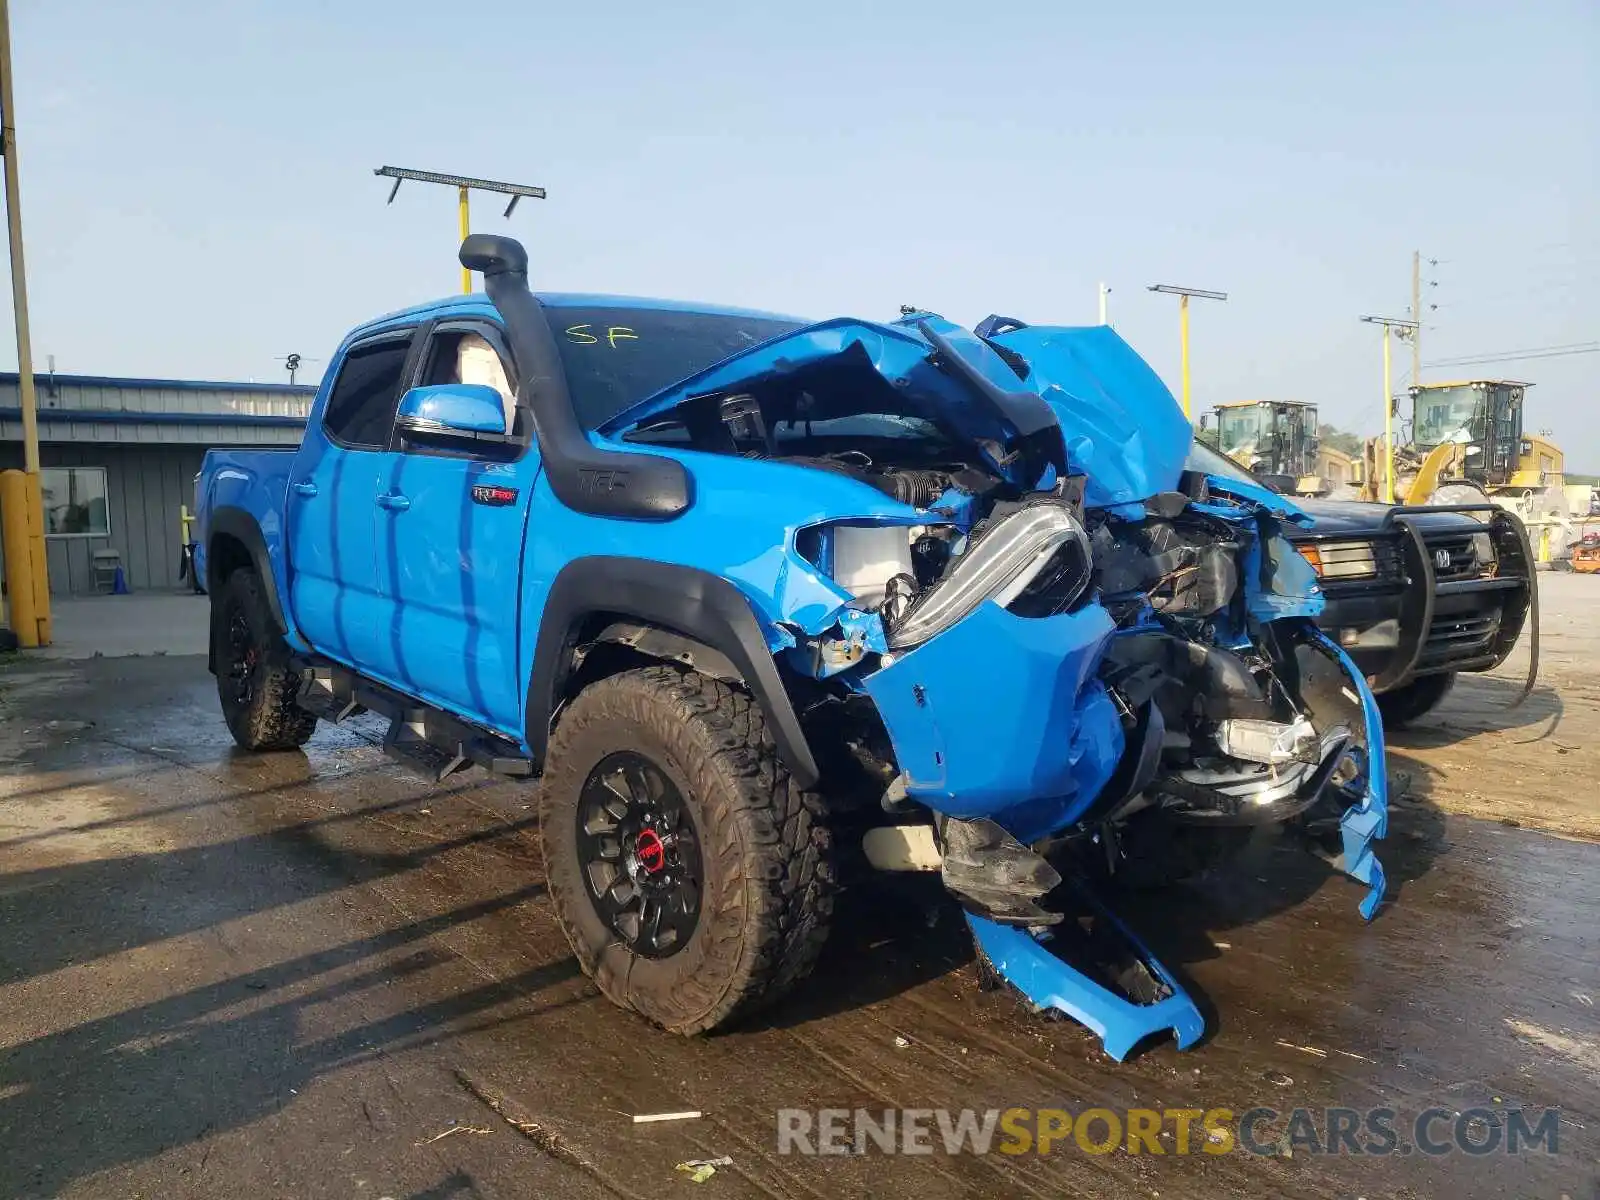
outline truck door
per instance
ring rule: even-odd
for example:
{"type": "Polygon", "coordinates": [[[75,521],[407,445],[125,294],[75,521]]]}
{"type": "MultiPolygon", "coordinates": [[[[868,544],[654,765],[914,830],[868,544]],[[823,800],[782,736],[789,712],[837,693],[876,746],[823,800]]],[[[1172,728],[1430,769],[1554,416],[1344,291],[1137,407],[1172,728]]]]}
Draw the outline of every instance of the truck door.
{"type": "Polygon", "coordinates": [[[380,476],[416,328],[385,331],[353,342],[334,361],[320,418],[310,423],[291,470],[285,501],[291,610],[297,627],[313,649],[371,674],[384,643],[378,633],[382,610],[377,560],[372,541],[372,515],[379,492],[380,476]]]}
{"type": "Polygon", "coordinates": [[[406,441],[397,437],[384,456],[372,531],[382,592],[386,671],[408,692],[521,740],[522,699],[518,669],[519,600],[522,553],[530,501],[541,464],[528,413],[516,409],[511,360],[498,327],[486,319],[442,321],[431,329],[418,359],[417,384],[487,383],[503,393],[509,430],[527,435],[528,446],[488,446],[469,452],[406,441]]]}

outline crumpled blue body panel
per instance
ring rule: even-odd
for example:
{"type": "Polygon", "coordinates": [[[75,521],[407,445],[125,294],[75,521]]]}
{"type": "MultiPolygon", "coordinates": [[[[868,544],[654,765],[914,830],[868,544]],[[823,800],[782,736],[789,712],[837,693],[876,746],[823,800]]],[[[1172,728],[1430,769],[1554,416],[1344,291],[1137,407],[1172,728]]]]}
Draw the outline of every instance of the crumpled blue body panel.
{"type": "Polygon", "coordinates": [[[1361,673],[1343,649],[1317,630],[1313,635],[1341,664],[1360,700],[1364,724],[1365,748],[1363,770],[1358,782],[1364,797],[1345,811],[1340,822],[1342,851],[1335,865],[1347,875],[1368,885],[1368,893],[1359,906],[1363,918],[1371,920],[1382,901],[1386,886],[1386,877],[1373,849],[1373,842],[1386,836],[1389,801],[1387,782],[1386,754],[1381,715],[1374,696],[1361,673]]]}
{"type": "MultiPolygon", "coordinates": [[[[1259,484],[1231,476],[1208,474],[1206,478],[1211,492],[1260,509],[1278,518],[1309,529],[1314,524],[1314,519],[1290,499],[1259,484]]],[[[1225,509],[1212,505],[1196,504],[1198,510],[1231,519],[1238,519],[1225,509]]]]}
{"type": "Polygon", "coordinates": [[[1154,370],[1111,327],[1031,327],[996,334],[994,342],[1025,358],[1031,371],[1025,385],[1038,392],[1056,411],[1066,437],[1070,470],[1086,476],[1085,503],[1091,507],[1110,507],[1137,502],[1177,486],[1193,433],[1178,404],[1154,370]]]}
{"type": "Polygon", "coordinates": [[[965,619],[863,680],[890,734],[911,795],[938,812],[962,818],[991,817],[1023,842],[1066,827],[1096,797],[1121,757],[1124,741],[1116,709],[1095,674],[1114,626],[1111,618],[1099,604],[1049,618],[1022,618],[989,601],[965,619]]]}
{"type": "Polygon", "coordinates": [[[1036,934],[970,914],[966,916],[978,945],[994,967],[1035,1006],[1065,1012],[1098,1035],[1107,1053],[1122,1062],[1140,1041],[1150,1035],[1171,1030],[1179,1050],[1192,1047],[1204,1033],[1204,1017],[1176,979],[1110,911],[1096,903],[1100,920],[1110,925],[1154,977],[1162,982],[1172,993],[1152,1004],[1138,1004],[1114,993],[1052,953],[1049,930],[1036,934]]]}
{"type": "Polygon", "coordinates": [[[1323,611],[1327,603],[1316,573],[1307,560],[1284,538],[1273,531],[1257,541],[1247,556],[1247,569],[1260,572],[1264,564],[1271,586],[1251,588],[1247,595],[1247,605],[1252,616],[1259,622],[1268,622],[1289,617],[1303,617],[1315,620],[1323,611]]]}

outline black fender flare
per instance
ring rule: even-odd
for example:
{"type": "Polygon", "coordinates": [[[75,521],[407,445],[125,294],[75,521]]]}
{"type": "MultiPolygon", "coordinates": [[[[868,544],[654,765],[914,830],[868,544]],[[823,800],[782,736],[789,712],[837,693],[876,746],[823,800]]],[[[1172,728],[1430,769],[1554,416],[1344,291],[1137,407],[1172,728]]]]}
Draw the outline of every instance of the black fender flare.
{"type": "Polygon", "coordinates": [[[565,682],[573,668],[574,640],[586,618],[602,614],[648,622],[701,643],[724,656],[761,706],[778,752],[793,778],[802,788],[815,788],[821,776],[797,714],[749,601],[734,583],[706,571],[680,565],[624,557],[592,556],[573,560],[558,573],[547,596],[540,621],[526,704],[527,740],[534,759],[542,763],[547,750],[551,720],[565,682]]]}
{"type": "Polygon", "coordinates": [[[288,625],[278,592],[270,556],[257,519],[246,510],[233,506],[220,506],[209,514],[206,548],[207,589],[215,597],[223,581],[217,574],[216,544],[219,538],[226,537],[238,540],[246,548],[261,582],[271,615],[280,633],[288,634],[288,625]]]}

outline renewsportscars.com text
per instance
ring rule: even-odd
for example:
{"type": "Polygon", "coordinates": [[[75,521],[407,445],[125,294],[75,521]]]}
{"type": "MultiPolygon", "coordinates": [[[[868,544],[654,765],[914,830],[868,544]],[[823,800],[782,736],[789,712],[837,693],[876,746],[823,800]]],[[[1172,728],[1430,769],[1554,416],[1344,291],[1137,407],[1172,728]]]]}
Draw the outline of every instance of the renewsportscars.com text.
{"type": "Polygon", "coordinates": [[[1212,1154],[1410,1155],[1558,1153],[1559,1109],[1508,1110],[1432,1107],[1408,1115],[1391,1108],[1296,1108],[1284,1111],[1260,1105],[1239,1111],[1229,1108],[1126,1109],[1092,1108],[1075,1113],[1062,1109],[780,1109],[777,1114],[777,1149],[779,1154],[1045,1154],[1061,1152],[1169,1155],[1212,1154]]]}

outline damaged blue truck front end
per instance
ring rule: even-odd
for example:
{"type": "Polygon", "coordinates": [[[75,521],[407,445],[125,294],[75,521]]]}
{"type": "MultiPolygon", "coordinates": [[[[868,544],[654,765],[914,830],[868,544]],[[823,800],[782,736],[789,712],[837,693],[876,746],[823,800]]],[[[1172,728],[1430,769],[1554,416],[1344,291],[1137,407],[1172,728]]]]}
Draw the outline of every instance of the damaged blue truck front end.
{"type": "MultiPolygon", "coordinates": [[[[1368,888],[1359,910],[1370,919],[1385,889],[1373,842],[1384,835],[1387,807],[1384,748],[1377,708],[1361,673],[1313,624],[1324,603],[1313,572],[1282,534],[1311,520],[1284,498],[1195,458],[1188,421],[1156,374],[1110,328],[1045,328],[993,317],[973,331],[916,311],[889,325],[842,319],[804,327],[726,360],[624,412],[595,432],[597,441],[692,462],[704,520],[719,523],[719,570],[752,601],[777,662],[810,689],[810,712],[833,711],[853,752],[881,769],[867,858],[886,869],[935,869],[964,908],[983,962],[1040,1009],[1064,1012],[1094,1030],[1119,1060],[1150,1035],[1170,1030],[1183,1048],[1202,1036],[1204,1020],[1177,980],[1103,904],[1098,883],[1141,869],[1166,877],[1219,865],[1257,829],[1277,824],[1324,837],[1335,865],[1368,888]],[[772,521],[783,526],[782,547],[771,546],[772,521]]],[[[696,521],[656,544],[658,554],[695,561],[696,521]]]]}

